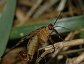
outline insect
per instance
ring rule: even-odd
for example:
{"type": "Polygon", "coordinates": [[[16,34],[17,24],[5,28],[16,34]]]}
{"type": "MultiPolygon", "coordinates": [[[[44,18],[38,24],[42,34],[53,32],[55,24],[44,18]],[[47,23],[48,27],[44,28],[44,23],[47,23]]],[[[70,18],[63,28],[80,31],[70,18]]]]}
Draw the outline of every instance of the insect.
{"type": "MultiPolygon", "coordinates": [[[[50,38],[50,36],[54,31],[58,37],[63,40],[60,36],[56,29],[54,27],[55,24],[61,13],[60,13],[56,20],[54,24],[51,24],[51,22],[48,26],[44,26],[39,28],[28,35],[23,38],[13,47],[12,48],[12,49],[17,46],[24,42],[25,40],[29,40],[27,46],[27,50],[26,54],[25,51],[20,51],[19,54],[22,59],[28,61],[32,61],[34,55],[37,50],[38,52],[38,48],[41,46],[45,46],[49,43],[46,42],[49,40],[52,42],[50,38]]],[[[54,46],[53,47],[54,49],[54,46]]]]}

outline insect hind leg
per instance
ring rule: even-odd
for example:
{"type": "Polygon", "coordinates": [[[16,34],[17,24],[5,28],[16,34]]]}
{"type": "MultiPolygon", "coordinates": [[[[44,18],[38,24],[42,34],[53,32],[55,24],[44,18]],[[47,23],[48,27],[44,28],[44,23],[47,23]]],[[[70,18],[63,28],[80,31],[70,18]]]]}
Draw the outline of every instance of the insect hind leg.
{"type": "Polygon", "coordinates": [[[25,37],[23,38],[18,42],[17,43],[16,45],[12,47],[12,49],[18,46],[24,42],[24,41],[28,39],[25,37]]]}
{"type": "Polygon", "coordinates": [[[25,42],[24,41],[28,39],[28,36],[27,36],[23,38],[18,42],[11,48],[4,53],[6,53],[10,51],[21,44],[25,42]]]}
{"type": "Polygon", "coordinates": [[[54,51],[52,52],[55,52],[55,48],[53,44],[55,43],[53,41],[50,36],[49,39],[52,44],[54,51]]]}
{"type": "Polygon", "coordinates": [[[60,35],[58,31],[55,29],[52,31],[55,32],[58,37],[62,40],[64,39],[60,36],[60,35]]]}

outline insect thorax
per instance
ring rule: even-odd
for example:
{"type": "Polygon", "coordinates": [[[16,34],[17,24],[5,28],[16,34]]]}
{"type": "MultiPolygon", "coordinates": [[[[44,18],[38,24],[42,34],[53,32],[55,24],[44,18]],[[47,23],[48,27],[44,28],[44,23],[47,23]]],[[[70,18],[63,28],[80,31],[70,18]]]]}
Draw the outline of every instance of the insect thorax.
{"type": "Polygon", "coordinates": [[[45,43],[46,43],[48,39],[50,34],[50,29],[49,31],[48,27],[45,27],[41,29],[38,33],[38,39],[40,44],[45,43]]]}

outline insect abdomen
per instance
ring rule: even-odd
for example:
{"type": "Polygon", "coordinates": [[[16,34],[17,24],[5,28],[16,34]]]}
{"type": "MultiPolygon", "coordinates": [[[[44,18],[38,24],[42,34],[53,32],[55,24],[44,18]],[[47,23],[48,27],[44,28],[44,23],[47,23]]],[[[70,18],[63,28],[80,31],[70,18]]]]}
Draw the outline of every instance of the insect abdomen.
{"type": "Polygon", "coordinates": [[[31,41],[30,39],[28,43],[30,44],[27,44],[27,60],[31,61],[32,60],[35,53],[38,47],[38,38],[36,34],[34,37],[32,37],[31,41]]]}

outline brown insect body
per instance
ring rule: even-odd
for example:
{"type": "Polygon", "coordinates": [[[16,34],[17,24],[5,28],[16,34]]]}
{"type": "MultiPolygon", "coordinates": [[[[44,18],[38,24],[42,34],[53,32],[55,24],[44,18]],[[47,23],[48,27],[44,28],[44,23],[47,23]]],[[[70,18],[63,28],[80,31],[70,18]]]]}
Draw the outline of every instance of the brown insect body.
{"type": "MultiPolygon", "coordinates": [[[[62,39],[59,34],[54,28],[54,26],[57,20],[59,18],[57,18],[53,26],[53,24],[50,24],[47,26],[40,27],[40,28],[34,31],[20,40],[15,46],[10,49],[12,49],[24,42],[25,40],[29,40],[27,46],[27,50],[26,54],[23,50],[21,53],[19,53],[21,59],[29,61],[32,61],[34,55],[37,50],[38,52],[39,47],[44,46],[46,46],[48,43],[47,42],[50,37],[50,34],[51,36],[52,32],[55,32],[56,33],[58,37],[62,39]]],[[[58,17],[61,15],[59,13],[59,16],[58,17]]],[[[52,42],[52,41],[51,40],[51,42],[52,42]]]]}
{"type": "MultiPolygon", "coordinates": [[[[52,29],[53,26],[54,25],[50,24],[46,27],[42,27],[37,30],[37,33],[36,33],[30,38],[28,43],[27,46],[27,56],[26,60],[29,61],[31,61],[32,60],[34,55],[37,50],[38,52],[38,48],[42,46],[46,46],[48,43],[47,42],[50,35],[50,34],[54,31],[49,29],[52,29]]],[[[32,34],[31,32],[30,36],[32,34]]]]}

